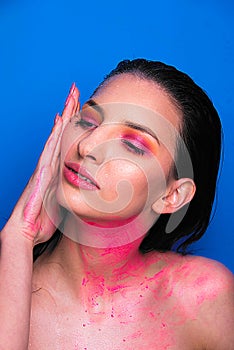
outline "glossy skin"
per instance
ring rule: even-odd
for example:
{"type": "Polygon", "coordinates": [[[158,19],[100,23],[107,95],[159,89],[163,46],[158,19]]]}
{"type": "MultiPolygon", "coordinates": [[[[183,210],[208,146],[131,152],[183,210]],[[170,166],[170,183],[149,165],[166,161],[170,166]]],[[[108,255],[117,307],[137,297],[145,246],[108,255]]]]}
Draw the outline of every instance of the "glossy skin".
{"type": "MultiPolygon", "coordinates": [[[[81,115],[73,117],[64,132],[61,143],[60,179],[57,192],[57,198],[59,203],[80,218],[97,225],[107,227],[114,224],[118,227],[117,237],[113,229],[109,236],[121,241],[126,234],[126,227],[118,223],[134,218],[132,225],[128,225],[128,232],[133,235],[132,240],[143,237],[161,213],[173,212],[177,210],[189,201],[194,196],[195,185],[191,179],[182,179],[175,181],[170,174],[175,151],[176,140],[180,124],[181,116],[179,111],[168,96],[157,86],[151,82],[125,74],[108,82],[93,98],[98,107],[99,112],[96,107],[88,107],[87,102],[83,107],[81,115]],[[73,181],[74,171],[70,172],[70,181],[67,175],[67,163],[83,167],[99,187],[93,186],[89,191],[76,185],[76,180],[73,181]],[[150,129],[149,133],[134,129],[129,126],[134,123],[150,129]],[[156,135],[156,139],[151,135],[156,135]]],[[[94,233],[87,243],[94,242],[94,246],[103,247],[98,240],[99,231],[94,233]]],[[[73,224],[71,229],[67,219],[65,232],[75,231],[73,224]]],[[[89,230],[85,234],[87,240],[93,234],[89,230]]],[[[103,246],[109,246],[116,243],[109,241],[103,246]]],[[[79,227],[79,236],[83,228],[79,227]]],[[[77,182],[81,181],[77,176],[77,182]]],[[[73,233],[73,237],[77,234],[73,233]]]]}
{"type": "MultiPolygon", "coordinates": [[[[57,253],[53,258],[45,259],[41,267],[36,267],[34,288],[39,290],[33,294],[32,324],[31,333],[31,349],[55,348],[62,349],[144,349],[142,348],[183,350],[192,349],[233,349],[233,278],[230,273],[217,263],[202,258],[182,257],[171,253],[163,254],[151,253],[144,257],[135,255],[133,265],[127,264],[116,268],[109,262],[114,259],[112,254],[103,252],[102,262],[100,256],[95,262],[95,266],[91,266],[90,261],[82,259],[83,270],[78,272],[77,265],[71,267],[74,255],[67,258],[71,264],[68,268],[59,257],[61,248],[65,260],[67,256],[62,244],[57,253]],[[112,276],[105,276],[110,271],[101,270],[101,265],[107,262],[112,269],[112,276]],[[43,274],[47,274],[46,280],[43,274]]],[[[70,248],[76,250],[70,242],[70,248]]],[[[124,251],[122,258],[127,258],[124,251]]]]}
{"type": "MultiPolygon", "coordinates": [[[[103,225],[105,220],[110,221],[106,208],[112,205],[118,195],[122,198],[118,207],[113,206],[113,211],[117,217],[128,218],[145,210],[148,216],[152,215],[151,226],[156,217],[150,211],[153,203],[160,197],[165,190],[165,182],[171,167],[173,154],[175,147],[175,136],[172,129],[169,137],[166,122],[171,123],[175,130],[179,129],[180,113],[165,94],[154,84],[127,75],[117,78],[108,83],[93,99],[103,109],[103,117],[93,108],[84,106],[82,115],[73,118],[65,130],[62,138],[61,151],[61,179],[57,193],[59,203],[71,210],[80,217],[102,220],[103,225]],[[99,191],[84,192],[70,185],[62,175],[63,168],[66,161],[76,162],[84,166],[95,179],[99,186],[99,191]],[[160,146],[151,135],[134,130],[123,124],[125,120],[138,123],[148,127],[161,140],[166,140],[166,146],[161,141],[160,146]],[[126,207],[123,193],[118,194],[118,185],[122,179],[132,186],[132,196],[130,202],[126,207]],[[143,154],[137,154],[129,144],[137,147],[143,154]],[[157,114],[163,115],[164,124],[158,119],[157,114]],[[92,207],[88,207],[84,202],[84,197],[92,207]],[[171,155],[166,147],[171,147],[171,155]],[[150,195],[147,200],[147,187],[150,195]],[[80,117],[83,124],[78,125],[80,117]],[[80,154],[76,154],[78,146],[80,154]],[[83,123],[90,123],[89,127],[83,123]],[[131,93],[128,92],[131,85],[131,93]]],[[[127,186],[121,192],[126,192],[127,186]]]]}
{"type": "MultiPolygon", "coordinates": [[[[146,348],[164,350],[213,349],[233,349],[234,341],[232,331],[234,323],[233,275],[220,264],[210,260],[198,257],[183,257],[173,253],[162,253],[154,252],[143,255],[138,252],[141,236],[121,247],[100,248],[84,246],[65,237],[71,219],[68,215],[64,230],[65,236],[51,256],[44,255],[36,262],[34,270],[32,316],[31,322],[30,349],[130,349],[141,349],[146,348]]],[[[112,183],[118,180],[119,165],[109,160],[107,150],[103,144],[103,137],[112,138],[120,131],[108,121],[104,134],[102,127],[93,129],[84,135],[80,130],[82,136],[70,136],[78,132],[71,123],[67,127],[62,138],[61,164],[68,159],[74,162],[85,161],[86,168],[94,169],[92,174],[101,188],[101,197],[112,196],[108,180],[103,181],[102,171],[98,172],[93,166],[101,167],[107,158],[112,183]],[[76,144],[80,142],[80,152],[78,156],[76,144]],[[95,153],[101,143],[100,153],[95,153]],[[74,145],[69,141],[75,139],[74,145]],[[95,156],[95,160],[87,155],[95,156]]],[[[126,102],[139,103],[139,96],[147,96],[140,101],[146,108],[150,108],[167,118],[178,128],[180,116],[168,96],[153,84],[130,76],[119,76],[106,86],[93,98],[100,104],[112,102],[126,102]]],[[[100,214],[97,210],[87,207],[83,196],[79,193],[79,189],[65,180],[61,170],[59,187],[57,195],[59,202],[81,217],[100,225],[100,230],[108,224],[109,214],[104,212],[100,214]]],[[[144,207],[144,217],[153,222],[158,208],[162,211],[173,211],[176,205],[181,205],[181,198],[172,201],[170,196],[176,185],[172,180],[163,194],[158,189],[147,201],[151,204],[144,207]],[[170,198],[161,206],[162,197],[170,198]]],[[[119,220],[137,214],[146,200],[141,195],[142,183],[145,179],[133,164],[128,180],[132,182],[136,196],[125,211],[119,211],[119,220]]],[[[151,140],[162,168],[166,176],[170,168],[171,161],[170,156],[163,147],[159,148],[155,140],[151,140]]],[[[190,189],[183,200],[185,201],[193,195],[194,188],[192,182],[184,182],[190,189]]],[[[151,181],[150,169],[147,160],[140,165],[151,181]]],[[[119,232],[124,235],[124,229],[120,225],[119,232]]],[[[125,159],[120,161],[126,166],[125,159]]],[[[135,156],[130,153],[129,158],[135,156]]]]}
{"type": "MultiPolygon", "coordinates": [[[[174,212],[194,196],[195,186],[191,179],[174,180],[169,175],[173,152],[173,141],[170,146],[170,153],[149,136],[142,146],[152,148],[147,157],[129,152],[127,157],[119,136],[124,135],[126,141],[142,142],[142,136],[125,128],[123,133],[122,122],[111,124],[108,118],[107,123],[88,132],[74,127],[72,116],[78,108],[78,90],[73,87],[62,117],[58,119],[39,161],[38,166],[7,224],[1,232],[2,251],[0,269],[0,309],[0,349],[80,349],[84,350],[103,349],[135,349],[184,350],[193,349],[232,350],[234,346],[234,283],[232,274],[219,263],[200,257],[183,257],[177,254],[152,252],[142,256],[138,249],[142,238],[144,224],[137,233],[136,217],[140,211],[142,221],[151,226],[160,213],[174,212]],[[87,246],[69,238],[69,230],[75,227],[74,213],[82,218],[89,228],[84,232],[97,242],[97,238],[91,229],[93,224],[101,233],[109,229],[110,213],[100,209],[106,199],[113,201],[115,194],[103,170],[107,165],[112,177],[112,182],[117,183],[120,175],[116,162],[109,158],[104,137],[108,138],[108,147],[114,137],[116,150],[123,150],[125,157],[118,160],[129,169],[127,180],[132,184],[134,199],[114,213],[113,220],[120,239],[125,233],[125,221],[130,218],[131,238],[125,245],[114,246],[112,240],[107,240],[106,247],[87,246]],[[82,162],[100,187],[100,198],[93,196],[95,190],[88,192],[92,194],[88,199],[93,206],[87,206],[87,201],[79,187],[73,185],[64,178],[63,169],[65,161],[82,162]],[[57,201],[71,211],[65,221],[63,238],[51,255],[44,253],[34,264],[33,275],[30,270],[32,248],[34,244],[49,239],[60,219],[54,194],[57,190],[57,201]],[[157,187],[145,197],[142,186],[151,186],[154,176],[157,187]],[[149,165],[156,158],[162,172],[154,173],[149,165]],[[49,219],[56,214],[56,224],[49,219]],[[9,336],[13,325],[14,337],[9,336]],[[60,165],[58,163],[61,142],[60,165]],[[32,303],[30,296],[32,282],[32,303]]],[[[164,92],[152,83],[128,75],[117,77],[102,88],[93,98],[100,104],[117,102],[139,104],[144,108],[164,117],[178,130],[181,116],[171,100],[164,92]]],[[[159,124],[155,121],[151,126],[156,133],[159,129],[159,124]]],[[[166,135],[163,128],[159,139],[166,135]]]]}

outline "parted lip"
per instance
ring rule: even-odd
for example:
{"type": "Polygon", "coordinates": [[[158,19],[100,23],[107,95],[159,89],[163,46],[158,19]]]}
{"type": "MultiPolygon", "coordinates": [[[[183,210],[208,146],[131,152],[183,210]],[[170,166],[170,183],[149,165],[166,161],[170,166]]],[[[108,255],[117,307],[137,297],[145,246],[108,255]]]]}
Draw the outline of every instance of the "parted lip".
{"type": "Polygon", "coordinates": [[[98,184],[90,174],[87,170],[78,163],[70,162],[66,162],[64,163],[66,168],[74,172],[75,174],[76,172],[78,176],[80,175],[88,180],[92,182],[93,185],[100,189],[99,185],[98,184]]]}

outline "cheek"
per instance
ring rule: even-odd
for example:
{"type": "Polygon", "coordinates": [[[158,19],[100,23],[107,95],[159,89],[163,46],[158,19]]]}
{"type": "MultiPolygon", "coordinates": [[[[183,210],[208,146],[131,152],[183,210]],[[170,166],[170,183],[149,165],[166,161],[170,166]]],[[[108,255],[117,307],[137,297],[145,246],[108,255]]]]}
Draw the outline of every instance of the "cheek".
{"type": "Polygon", "coordinates": [[[89,202],[96,203],[99,211],[113,214],[116,213],[126,216],[137,214],[144,206],[148,196],[147,178],[143,170],[137,165],[127,161],[119,160],[113,160],[106,163],[100,168],[98,170],[95,176],[100,186],[100,191],[97,193],[87,193],[90,200],[89,202]],[[97,195],[96,199],[93,195],[97,195]]]}
{"type": "Polygon", "coordinates": [[[82,130],[74,129],[73,123],[71,122],[69,123],[68,123],[64,130],[61,140],[61,159],[64,160],[69,153],[74,152],[74,148],[76,150],[77,145],[80,137],[81,137],[83,133],[82,130]]]}
{"type": "Polygon", "coordinates": [[[147,178],[144,172],[140,167],[135,164],[128,161],[117,160],[113,160],[103,165],[98,171],[97,176],[101,189],[100,193],[102,197],[108,199],[114,199],[119,193],[121,188],[123,191],[130,192],[126,189],[131,188],[132,193],[139,194],[143,187],[147,186],[147,178]]]}
{"type": "Polygon", "coordinates": [[[103,213],[117,214],[126,217],[137,215],[144,209],[151,210],[152,204],[165,192],[166,182],[164,171],[156,158],[154,159],[143,160],[137,164],[137,163],[126,160],[113,160],[113,159],[99,167],[95,175],[96,180],[100,186],[100,190],[97,192],[86,191],[83,195],[87,204],[98,212],[103,213]]]}

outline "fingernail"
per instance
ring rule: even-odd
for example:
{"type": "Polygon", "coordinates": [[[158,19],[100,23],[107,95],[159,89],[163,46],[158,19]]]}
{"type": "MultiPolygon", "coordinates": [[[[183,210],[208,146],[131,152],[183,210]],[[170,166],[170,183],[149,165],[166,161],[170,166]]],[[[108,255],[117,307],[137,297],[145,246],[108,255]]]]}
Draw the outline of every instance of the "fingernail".
{"type": "Polygon", "coordinates": [[[70,90],[70,94],[72,95],[74,93],[76,85],[75,86],[75,82],[73,82],[71,87],[70,90]]]}
{"type": "Polygon", "coordinates": [[[76,85],[75,84],[74,82],[71,86],[71,88],[70,88],[68,96],[65,102],[65,108],[67,106],[73,93],[74,93],[76,85]]]}
{"type": "Polygon", "coordinates": [[[60,118],[59,113],[57,113],[54,120],[54,125],[57,123],[60,118]]]}

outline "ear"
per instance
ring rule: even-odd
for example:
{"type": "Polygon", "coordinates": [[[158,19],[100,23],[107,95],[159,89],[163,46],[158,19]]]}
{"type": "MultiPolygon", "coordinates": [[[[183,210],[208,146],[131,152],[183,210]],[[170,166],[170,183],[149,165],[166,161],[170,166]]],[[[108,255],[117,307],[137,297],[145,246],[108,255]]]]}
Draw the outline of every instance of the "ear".
{"type": "Polygon", "coordinates": [[[152,205],[152,209],[158,214],[163,214],[176,212],[186,204],[190,202],[195,194],[196,188],[195,184],[193,180],[189,178],[181,178],[181,179],[173,181],[170,185],[166,193],[162,196],[152,205]]]}

